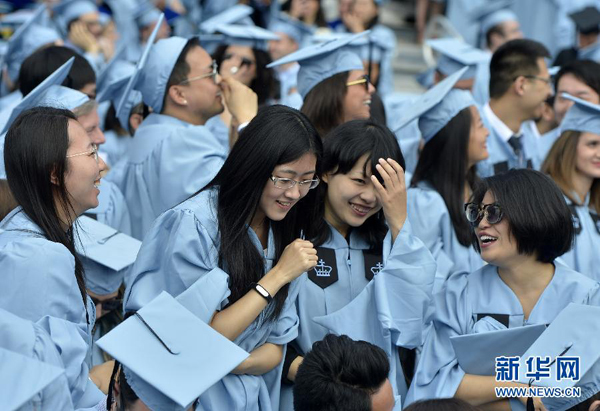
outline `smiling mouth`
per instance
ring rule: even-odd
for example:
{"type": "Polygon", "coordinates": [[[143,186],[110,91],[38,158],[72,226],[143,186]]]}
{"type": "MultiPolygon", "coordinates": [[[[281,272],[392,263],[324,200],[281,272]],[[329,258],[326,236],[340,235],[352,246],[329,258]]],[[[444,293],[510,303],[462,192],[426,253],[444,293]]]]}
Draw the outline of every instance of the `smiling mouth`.
{"type": "Polygon", "coordinates": [[[368,214],[372,209],[372,207],[368,207],[362,206],[352,203],[350,203],[350,206],[354,212],[362,216],[364,216],[368,214]]]}
{"type": "Polygon", "coordinates": [[[99,189],[99,187],[101,184],[101,179],[99,179],[95,181],[93,185],[94,185],[95,188],[99,189]]]}
{"type": "Polygon", "coordinates": [[[362,103],[365,105],[370,106],[372,101],[371,100],[371,99],[367,100],[366,100],[362,103]]]}
{"type": "Polygon", "coordinates": [[[482,247],[486,247],[498,240],[498,239],[499,238],[488,235],[481,235],[479,238],[479,240],[481,244],[482,247]]]}
{"type": "Polygon", "coordinates": [[[284,202],[277,200],[276,199],[276,203],[282,207],[286,208],[290,208],[293,204],[293,202],[284,202]]]}

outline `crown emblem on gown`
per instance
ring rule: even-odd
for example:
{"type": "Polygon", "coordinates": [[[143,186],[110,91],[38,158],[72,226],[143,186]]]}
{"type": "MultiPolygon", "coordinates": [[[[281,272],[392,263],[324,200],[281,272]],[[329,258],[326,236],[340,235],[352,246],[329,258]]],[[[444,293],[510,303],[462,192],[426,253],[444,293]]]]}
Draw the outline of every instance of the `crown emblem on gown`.
{"type": "Polygon", "coordinates": [[[316,265],[314,269],[317,277],[328,277],[331,275],[332,267],[330,266],[325,265],[325,261],[322,259],[320,259],[318,264],[316,265]]]}
{"type": "Polygon", "coordinates": [[[374,276],[378,274],[383,268],[383,264],[380,262],[378,262],[375,266],[370,268],[371,271],[374,276]]]}

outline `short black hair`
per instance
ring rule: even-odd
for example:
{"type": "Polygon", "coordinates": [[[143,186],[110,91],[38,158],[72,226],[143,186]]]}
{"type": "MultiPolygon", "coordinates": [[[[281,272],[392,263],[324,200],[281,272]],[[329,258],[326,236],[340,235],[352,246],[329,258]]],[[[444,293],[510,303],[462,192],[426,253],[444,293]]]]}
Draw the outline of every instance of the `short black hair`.
{"type": "Polygon", "coordinates": [[[24,97],[28,94],[44,80],[72,57],[74,57],[73,65],[62,85],[66,87],[80,91],[87,85],[92,83],[96,84],[96,75],[94,70],[88,61],[82,56],[75,51],[69,48],[60,46],[52,46],[40,49],[24,60],[19,72],[19,88],[24,97]]]}
{"type": "Polygon", "coordinates": [[[565,65],[559,70],[554,79],[554,86],[555,90],[558,90],[558,85],[561,78],[566,74],[570,74],[591,88],[600,96],[600,64],[591,60],[576,60],[565,65]]]}
{"type": "MultiPolygon", "coordinates": [[[[509,224],[511,235],[516,239],[518,252],[524,255],[534,255],[539,262],[550,263],[568,251],[572,246],[575,234],[572,215],[560,189],[548,176],[540,172],[528,169],[517,169],[486,178],[476,188],[473,195],[473,202],[481,203],[486,192],[490,191],[494,196],[509,224]]],[[[477,250],[481,251],[476,236],[473,235],[473,244],[477,250]]]]}
{"type": "Polygon", "coordinates": [[[365,341],[355,341],[344,335],[340,336],[329,334],[322,340],[314,343],[311,351],[306,354],[298,370],[294,386],[294,410],[299,411],[371,411],[371,396],[380,389],[388,377],[390,368],[387,356],[382,349],[365,341]]]}
{"type": "Polygon", "coordinates": [[[543,58],[549,58],[550,54],[547,48],[542,44],[536,41],[527,39],[516,39],[508,42],[499,47],[493,55],[490,64],[490,77],[489,90],[491,98],[498,98],[504,95],[509,89],[511,85],[518,76],[534,76],[539,74],[538,59],[543,58]]]}
{"type": "Polygon", "coordinates": [[[403,411],[476,411],[480,409],[458,398],[440,398],[438,399],[424,400],[413,403],[403,411]]]}
{"type": "Polygon", "coordinates": [[[195,47],[201,47],[199,37],[192,37],[187,42],[180,54],[172,70],[167,83],[163,99],[162,110],[164,110],[166,105],[166,101],[170,87],[181,83],[187,79],[190,72],[191,68],[186,61],[186,58],[189,52],[195,47]]]}
{"type": "Polygon", "coordinates": [[[493,34],[497,34],[503,37],[505,36],[504,26],[503,23],[499,23],[490,28],[485,34],[486,44],[489,47],[491,44],[491,38],[493,34]]]}

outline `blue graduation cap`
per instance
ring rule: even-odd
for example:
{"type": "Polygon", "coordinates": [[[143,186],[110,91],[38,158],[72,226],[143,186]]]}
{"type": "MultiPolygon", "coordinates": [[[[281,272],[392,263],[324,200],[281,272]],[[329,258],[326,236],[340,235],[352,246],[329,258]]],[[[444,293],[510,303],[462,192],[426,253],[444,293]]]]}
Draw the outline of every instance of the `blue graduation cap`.
{"type": "Polygon", "coordinates": [[[72,21],[77,19],[81,16],[85,14],[98,12],[98,8],[94,2],[90,0],[64,0],[53,6],[51,6],[55,17],[64,32],[67,33],[68,24],[72,21]]]}
{"type": "MultiPolygon", "coordinates": [[[[392,48],[393,44],[389,44],[379,33],[371,31],[368,35],[352,39],[344,48],[355,53],[364,61],[381,62],[384,54],[392,48]]],[[[312,38],[312,42],[319,43],[334,40],[341,40],[353,36],[353,34],[343,33],[335,33],[331,34],[317,35],[312,38]]]]}
{"type": "Polygon", "coordinates": [[[295,41],[301,47],[307,38],[313,35],[315,31],[312,27],[297,19],[287,16],[286,14],[280,13],[279,15],[272,19],[268,27],[272,32],[285,34],[295,41]]]}
{"type": "MultiPolygon", "coordinates": [[[[201,32],[211,34],[215,32],[220,24],[240,24],[247,20],[252,15],[253,11],[252,7],[242,4],[238,4],[233,7],[229,8],[222,12],[202,22],[199,27],[201,32]]],[[[254,25],[251,21],[247,22],[251,25],[254,25]]]]}
{"type": "Polygon", "coordinates": [[[444,75],[448,76],[456,72],[465,67],[468,67],[468,69],[459,80],[471,79],[475,77],[477,70],[477,65],[486,62],[489,58],[487,53],[460,40],[451,38],[427,40],[427,44],[434,50],[440,54],[437,64],[437,70],[444,75]]]}
{"type": "Polygon", "coordinates": [[[54,42],[62,38],[59,33],[52,29],[41,25],[46,11],[46,6],[42,4],[37,7],[28,20],[19,27],[7,42],[7,48],[3,58],[3,62],[1,66],[6,63],[10,80],[16,82],[22,62],[30,55],[40,47],[46,44],[54,42]]]}
{"type": "Polygon", "coordinates": [[[49,88],[54,85],[60,85],[66,78],[74,62],[74,57],[71,57],[70,59],[49,76],[28,94],[23,99],[12,111],[8,120],[3,129],[1,134],[6,133],[14,121],[23,111],[38,105],[40,99],[49,88]]]}
{"type": "Polygon", "coordinates": [[[600,134],[600,106],[586,101],[563,92],[563,97],[567,98],[575,103],[570,107],[561,124],[560,127],[561,132],[569,130],[584,132],[588,132],[596,134],[600,134]]]}
{"type": "Polygon", "coordinates": [[[497,25],[507,21],[519,21],[517,15],[511,10],[509,8],[514,2],[514,0],[487,0],[479,7],[474,10],[471,14],[472,18],[479,21],[481,25],[480,30],[483,35],[486,35],[490,29],[497,25]]]}
{"type": "Polygon", "coordinates": [[[216,26],[216,31],[224,36],[221,41],[221,44],[245,46],[262,50],[266,50],[268,41],[273,40],[277,40],[281,39],[278,35],[268,30],[256,26],[225,24],[220,24],[216,26]]]}
{"type": "Polygon", "coordinates": [[[200,395],[246,359],[250,355],[220,334],[192,313],[168,293],[162,293],[98,341],[98,346],[122,364],[127,382],[140,399],[151,409],[157,411],[187,410],[200,395]]]}
{"type": "Polygon", "coordinates": [[[164,18],[164,14],[162,14],[155,26],[147,42],[141,57],[138,62],[135,71],[131,76],[124,90],[121,98],[115,107],[118,117],[120,113],[128,118],[132,108],[133,108],[132,101],[129,97],[133,89],[141,91],[144,102],[153,109],[155,113],[161,113],[166,86],[172,71],[180,55],[188,40],[180,37],[172,37],[160,40],[155,45],[154,43],[156,36],[164,18]]]}
{"type": "Polygon", "coordinates": [[[112,57],[102,69],[98,73],[96,79],[96,83],[97,95],[99,95],[106,86],[109,81],[110,74],[113,70],[113,66],[118,62],[123,60],[126,50],[126,44],[123,44],[117,48],[112,57]]]}
{"type": "Polygon", "coordinates": [[[598,391],[600,384],[600,346],[595,337],[600,334],[600,307],[571,303],[559,313],[546,330],[525,353],[521,358],[519,365],[519,382],[528,384],[533,377],[532,386],[553,387],[564,389],[572,387],[580,387],[582,392],[581,398],[544,398],[543,402],[548,410],[566,410],[594,395],[598,391]],[[531,367],[526,366],[528,359],[536,357],[543,359],[548,358],[549,363],[541,363],[542,367],[535,366],[531,367]],[[540,370],[547,374],[547,378],[535,378],[531,373],[540,370]]]}
{"type": "Polygon", "coordinates": [[[4,348],[0,348],[0,364],[2,364],[0,372],[3,381],[0,385],[0,398],[2,398],[2,408],[8,411],[18,410],[36,395],[63,374],[64,370],[52,365],[27,357],[4,348]]]}
{"type": "MultiPolygon", "coordinates": [[[[102,87],[98,92],[96,100],[100,103],[106,101],[110,101],[116,109],[116,108],[126,92],[126,88],[132,75],[136,72],[135,65],[123,60],[115,62],[108,73],[102,87]]],[[[129,118],[131,113],[131,109],[142,102],[142,93],[136,90],[130,90],[127,95],[127,101],[122,107],[121,111],[116,112],[117,117],[122,127],[127,131],[129,127],[129,118]]]]}
{"type": "Polygon", "coordinates": [[[59,85],[51,85],[44,92],[40,94],[39,98],[34,106],[43,106],[64,109],[70,110],[72,111],[91,100],[86,94],[79,91],[59,85]]]}
{"type": "Polygon", "coordinates": [[[97,270],[86,271],[86,287],[96,294],[107,295],[116,292],[122,284],[125,273],[124,269],[132,265],[135,261],[141,245],[140,241],[118,231],[87,216],[81,216],[77,220],[79,240],[76,245],[78,253],[113,271],[97,270]]]}
{"type": "Polygon", "coordinates": [[[340,73],[353,70],[363,70],[364,68],[361,58],[355,53],[345,48],[349,43],[362,36],[368,35],[371,31],[365,31],[343,38],[330,40],[319,44],[308,46],[271,63],[266,67],[271,68],[280,65],[296,62],[300,63],[300,69],[298,73],[298,93],[304,98],[318,84],[324,80],[340,73]]]}
{"type": "Polygon", "coordinates": [[[418,123],[423,139],[427,142],[432,138],[462,110],[465,108],[476,104],[470,92],[464,90],[452,89],[457,82],[469,68],[466,67],[449,76],[419,97],[402,115],[398,125],[397,131],[407,125],[416,118],[420,118],[418,123]]]}
{"type": "Polygon", "coordinates": [[[142,0],[138,5],[134,13],[134,19],[138,28],[140,30],[155,23],[160,17],[162,13],[159,9],[154,6],[154,4],[147,0],[142,0]]]}

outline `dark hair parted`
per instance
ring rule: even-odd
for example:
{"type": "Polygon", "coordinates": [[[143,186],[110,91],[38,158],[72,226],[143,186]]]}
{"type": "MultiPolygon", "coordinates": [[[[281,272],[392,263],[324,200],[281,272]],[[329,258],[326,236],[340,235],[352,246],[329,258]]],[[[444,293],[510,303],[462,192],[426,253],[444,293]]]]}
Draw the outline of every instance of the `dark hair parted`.
{"type": "Polygon", "coordinates": [[[538,59],[543,58],[549,58],[550,54],[547,48],[542,44],[536,41],[527,39],[516,39],[508,42],[499,47],[493,55],[490,64],[490,79],[489,90],[491,98],[500,98],[508,91],[511,85],[518,76],[534,76],[539,74],[538,59]]]}
{"type": "MultiPolygon", "coordinates": [[[[249,291],[251,284],[260,280],[265,275],[263,254],[257,250],[249,235],[247,226],[257,212],[264,187],[268,183],[276,166],[296,161],[307,153],[314,154],[316,158],[316,176],[320,177],[320,167],[322,151],[322,143],[315,129],[304,115],[296,110],[280,104],[261,108],[256,116],[243,130],[218,174],[203,190],[215,186],[218,191],[217,214],[220,237],[219,266],[229,273],[231,295],[228,300],[231,305],[249,291]]],[[[301,236],[303,231],[307,230],[309,212],[316,206],[309,201],[315,196],[306,196],[293,207],[282,221],[270,221],[275,243],[275,265],[288,244],[301,236]]],[[[275,307],[269,312],[269,318],[273,320],[279,316],[286,298],[288,289],[287,285],[274,296],[275,307]]]]}
{"type": "Polygon", "coordinates": [[[186,80],[191,70],[191,68],[186,60],[188,54],[194,47],[201,47],[199,37],[193,37],[189,39],[179,55],[177,60],[172,70],[166,85],[162,106],[163,112],[166,106],[166,101],[170,87],[177,85],[186,80]]]}
{"type": "MultiPolygon", "coordinates": [[[[332,175],[349,173],[363,155],[367,155],[366,162],[362,164],[364,179],[369,180],[366,176],[367,167],[383,184],[383,180],[375,167],[380,158],[391,158],[398,162],[404,170],[405,162],[398,143],[392,132],[385,126],[369,120],[353,120],[343,124],[336,128],[324,138],[322,170],[323,174],[332,173],[332,175]]],[[[328,184],[322,181],[315,191],[318,199],[311,213],[311,226],[306,235],[318,246],[326,242],[331,237],[331,232],[325,218],[325,200],[328,190],[328,184]]],[[[369,245],[372,251],[380,252],[383,240],[388,230],[382,209],[368,219],[359,227],[354,228],[369,245]]]]}
{"type": "MultiPolygon", "coordinates": [[[[538,262],[550,263],[570,249],[574,239],[575,232],[572,215],[558,186],[546,175],[537,171],[526,169],[516,169],[483,179],[482,183],[477,187],[473,195],[473,201],[480,204],[486,192],[490,191],[501,208],[505,218],[509,224],[511,236],[516,240],[518,252],[523,255],[535,256],[538,262]]],[[[473,235],[473,243],[476,249],[481,251],[477,240],[473,235]]]]}
{"type": "Polygon", "coordinates": [[[591,60],[576,60],[565,65],[559,70],[554,79],[554,86],[555,90],[558,90],[559,81],[564,75],[569,74],[573,75],[578,80],[582,82],[595,91],[600,97],[600,64],[591,60]]]}
{"type": "MultiPolygon", "coordinates": [[[[252,81],[249,87],[257,94],[258,102],[259,106],[263,106],[269,102],[269,100],[277,99],[280,97],[279,82],[276,78],[273,70],[265,67],[272,62],[272,61],[268,53],[260,49],[252,48],[253,55],[254,55],[256,71],[256,76],[252,81]]],[[[220,45],[213,54],[213,58],[220,68],[229,46],[227,45],[220,45]]]]}
{"type": "Polygon", "coordinates": [[[419,182],[425,182],[432,186],[442,197],[446,205],[455,232],[458,240],[463,246],[470,246],[472,239],[472,229],[464,214],[464,190],[465,178],[472,190],[480,180],[474,165],[467,170],[469,139],[472,122],[472,115],[468,107],[461,111],[429,141],[424,145],[411,181],[411,186],[416,187],[419,182]]]}
{"type": "Polygon", "coordinates": [[[371,401],[371,395],[375,394],[387,380],[390,368],[387,356],[381,348],[365,341],[355,341],[344,335],[340,336],[329,334],[321,341],[313,343],[312,350],[307,353],[298,369],[294,386],[294,410],[299,411],[368,411],[372,410],[371,401]]]}
{"type": "Polygon", "coordinates": [[[480,409],[458,398],[442,398],[438,399],[426,400],[416,402],[407,407],[404,411],[478,411],[480,409]]]}
{"type": "Polygon", "coordinates": [[[51,46],[38,50],[24,60],[19,72],[19,89],[24,97],[28,94],[44,80],[72,57],[75,58],[72,67],[62,85],[66,87],[80,91],[88,84],[96,83],[96,78],[95,71],[87,60],[79,54],[70,48],[59,46],[51,46]]]}
{"type": "MultiPolygon", "coordinates": [[[[316,16],[314,23],[317,27],[327,28],[328,26],[322,7],[321,0],[318,0],[319,4],[319,9],[316,16]]],[[[287,13],[289,13],[291,9],[292,1],[303,1],[301,0],[286,0],[281,6],[281,10],[287,13]]],[[[299,19],[306,23],[304,15],[299,19]]]]}
{"type": "Polygon", "coordinates": [[[485,34],[485,38],[488,49],[491,45],[492,36],[495,34],[500,36],[504,38],[505,36],[505,32],[503,23],[501,23],[495,25],[488,30],[485,34]]]}
{"type": "Polygon", "coordinates": [[[37,225],[48,240],[59,243],[66,247],[73,256],[75,263],[75,276],[87,312],[87,297],[84,278],[84,270],[75,248],[73,234],[73,221],[68,222],[70,227],[66,232],[59,216],[73,216],[74,212],[65,183],[65,176],[68,172],[67,150],[69,146],[68,125],[70,120],[77,121],[75,116],[71,111],[46,107],[37,107],[25,111],[18,116],[6,134],[4,158],[8,183],[15,200],[22,208],[24,213],[37,225]],[[51,182],[51,176],[57,177],[55,182],[51,182]]]}
{"type": "Polygon", "coordinates": [[[309,119],[315,127],[321,136],[325,136],[332,130],[339,125],[343,123],[344,117],[344,99],[347,89],[346,84],[349,76],[349,72],[343,72],[334,75],[324,80],[315,86],[305,97],[301,110],[309,119]]]}

